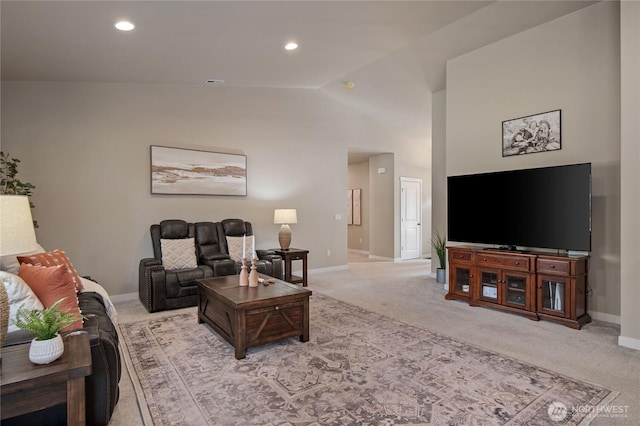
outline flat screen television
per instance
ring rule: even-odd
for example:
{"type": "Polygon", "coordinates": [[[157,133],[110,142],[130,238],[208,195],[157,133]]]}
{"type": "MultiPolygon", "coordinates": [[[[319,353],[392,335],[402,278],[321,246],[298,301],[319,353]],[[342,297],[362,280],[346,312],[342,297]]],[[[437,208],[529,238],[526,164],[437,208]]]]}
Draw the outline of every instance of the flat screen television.
{"type": "Polygon", "coordinates": [[[449,176],[447,180],[448,214],[447,237],[450,241],[497,245],[501,248],[544,248],[573,251],[591,251],[591,163],[455,176],[449,176]]]}

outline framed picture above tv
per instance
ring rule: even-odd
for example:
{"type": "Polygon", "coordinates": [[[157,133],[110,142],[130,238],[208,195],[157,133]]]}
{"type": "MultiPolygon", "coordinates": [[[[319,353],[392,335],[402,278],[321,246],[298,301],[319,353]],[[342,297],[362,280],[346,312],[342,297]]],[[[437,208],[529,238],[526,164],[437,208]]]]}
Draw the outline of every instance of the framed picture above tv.
{"type": "Polygon", "coordinates": [[[524,117],[508,120],[502,122],[502,157],[549,151],[561,150],[561,110],[555,110],[524,117]]]}
{"type": "Polygon", "coordinates": [[[159,146],[150,146],[151,160],[151,194],[158,194],[213,195],[247,196],[247,160],[245,155],[233,154],[159,146]]]}

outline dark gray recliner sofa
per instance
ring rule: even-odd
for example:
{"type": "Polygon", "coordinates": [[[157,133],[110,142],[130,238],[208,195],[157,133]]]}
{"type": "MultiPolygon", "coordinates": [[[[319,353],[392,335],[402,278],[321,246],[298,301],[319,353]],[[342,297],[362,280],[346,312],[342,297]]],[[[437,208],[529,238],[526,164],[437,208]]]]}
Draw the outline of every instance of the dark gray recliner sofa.
{"type": "MultiPolygon", "coordinates": [[[[139,266],[139,298],[149,313],[198,305],[198,300],[196,279],[238,274],[240,265],[230,258],[226,236],[253,235],[251,224],[240,219],[226,219],[221,222],[205,222],[189,223],[183,220],[173,219],[162,221],[158,224],[151,225],[150,230],[154,257],[141,260],[139,266]],[[161,239],[186,239],[194,238],[197,266],[193,268],[172,270],[165,269],[162,262],[161,239]]],[[[283,264],[280,256],[269,250],[256,250],[259,259],[257,271],[280,279],[282,278],[283,264]]]]}
{"type": "MultiPolygon", "coordinates": [[[[153,248],[154,257],[141,260],[139,266],[139,296],[140,300],[149,312],[153,312],[186,307],[197,305],[197,286],[195,280],[215,276],[230,275],[235,273],[235,262],[221,252],[219,258],[210,260],[205,264],[200,262],[196,244],[196,255],[198,259],[198,265],[194,268],[170,270],[164,268],[162,261],[161,239],[178,239],[195,238],[195,225],[179,219],[163,220],[158,224],[151,225],[150,231],[153,248]]],[[[210,236],[209,245],[216,236],[215,232],[210,236]]],[[[207,254],[213,255],[213,248],[207,254]]]]}

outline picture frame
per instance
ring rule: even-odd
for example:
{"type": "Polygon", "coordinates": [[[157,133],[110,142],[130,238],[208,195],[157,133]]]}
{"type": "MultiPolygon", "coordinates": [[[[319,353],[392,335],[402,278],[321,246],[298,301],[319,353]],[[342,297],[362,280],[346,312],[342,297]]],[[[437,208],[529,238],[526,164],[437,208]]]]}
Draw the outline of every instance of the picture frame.
{"type": "Polygon", "coordinates": [[[502,122],[502,156],[504,157],[559,150],[561,149],[561,109],[550,111],[508,120],[502,122]]]}
{"type": "Polygon", "coordinates": [[[353,225],[361,225],[361,189],[353,189],[353,225]]]}
{"type": "Polygon", "coordinates": [[[347,220],[347,224],[349,225],[353,225],[353,190],[348,188],[347,193],[347,205],[348,203],[347,212],[348,217],[347,220]]]}
{"type": "Polygon", "coordinates": [[[150,156],[151,168],[150,173],[152,194],[208,195],[247,196],[247,159],[245,155],[151,145],[150,150],[150,156]]]}
{"type": "Polygon", "coordinates": [[[347,189],[347,201],[348,205],[347,212],[348,215],[347,222],[348,225],[361,225],[361,189],[347,189]]]}

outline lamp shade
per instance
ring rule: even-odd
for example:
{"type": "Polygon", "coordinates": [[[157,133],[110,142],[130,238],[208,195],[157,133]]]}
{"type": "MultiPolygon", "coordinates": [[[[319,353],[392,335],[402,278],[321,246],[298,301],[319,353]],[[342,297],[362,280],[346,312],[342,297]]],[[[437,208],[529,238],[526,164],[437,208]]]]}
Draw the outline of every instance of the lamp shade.
{"type": "Polygon", "coordinates": [[[297,214],[296,209],[275,209],[274,214],[274,224],[293,224],[297,223],[297,214]]]}
{"type": "Polygon", "coordinates": [[[0,256],[23,253],[35,250],[38,248],[28,196],[18,195],[0,195],[0,256]]]}

